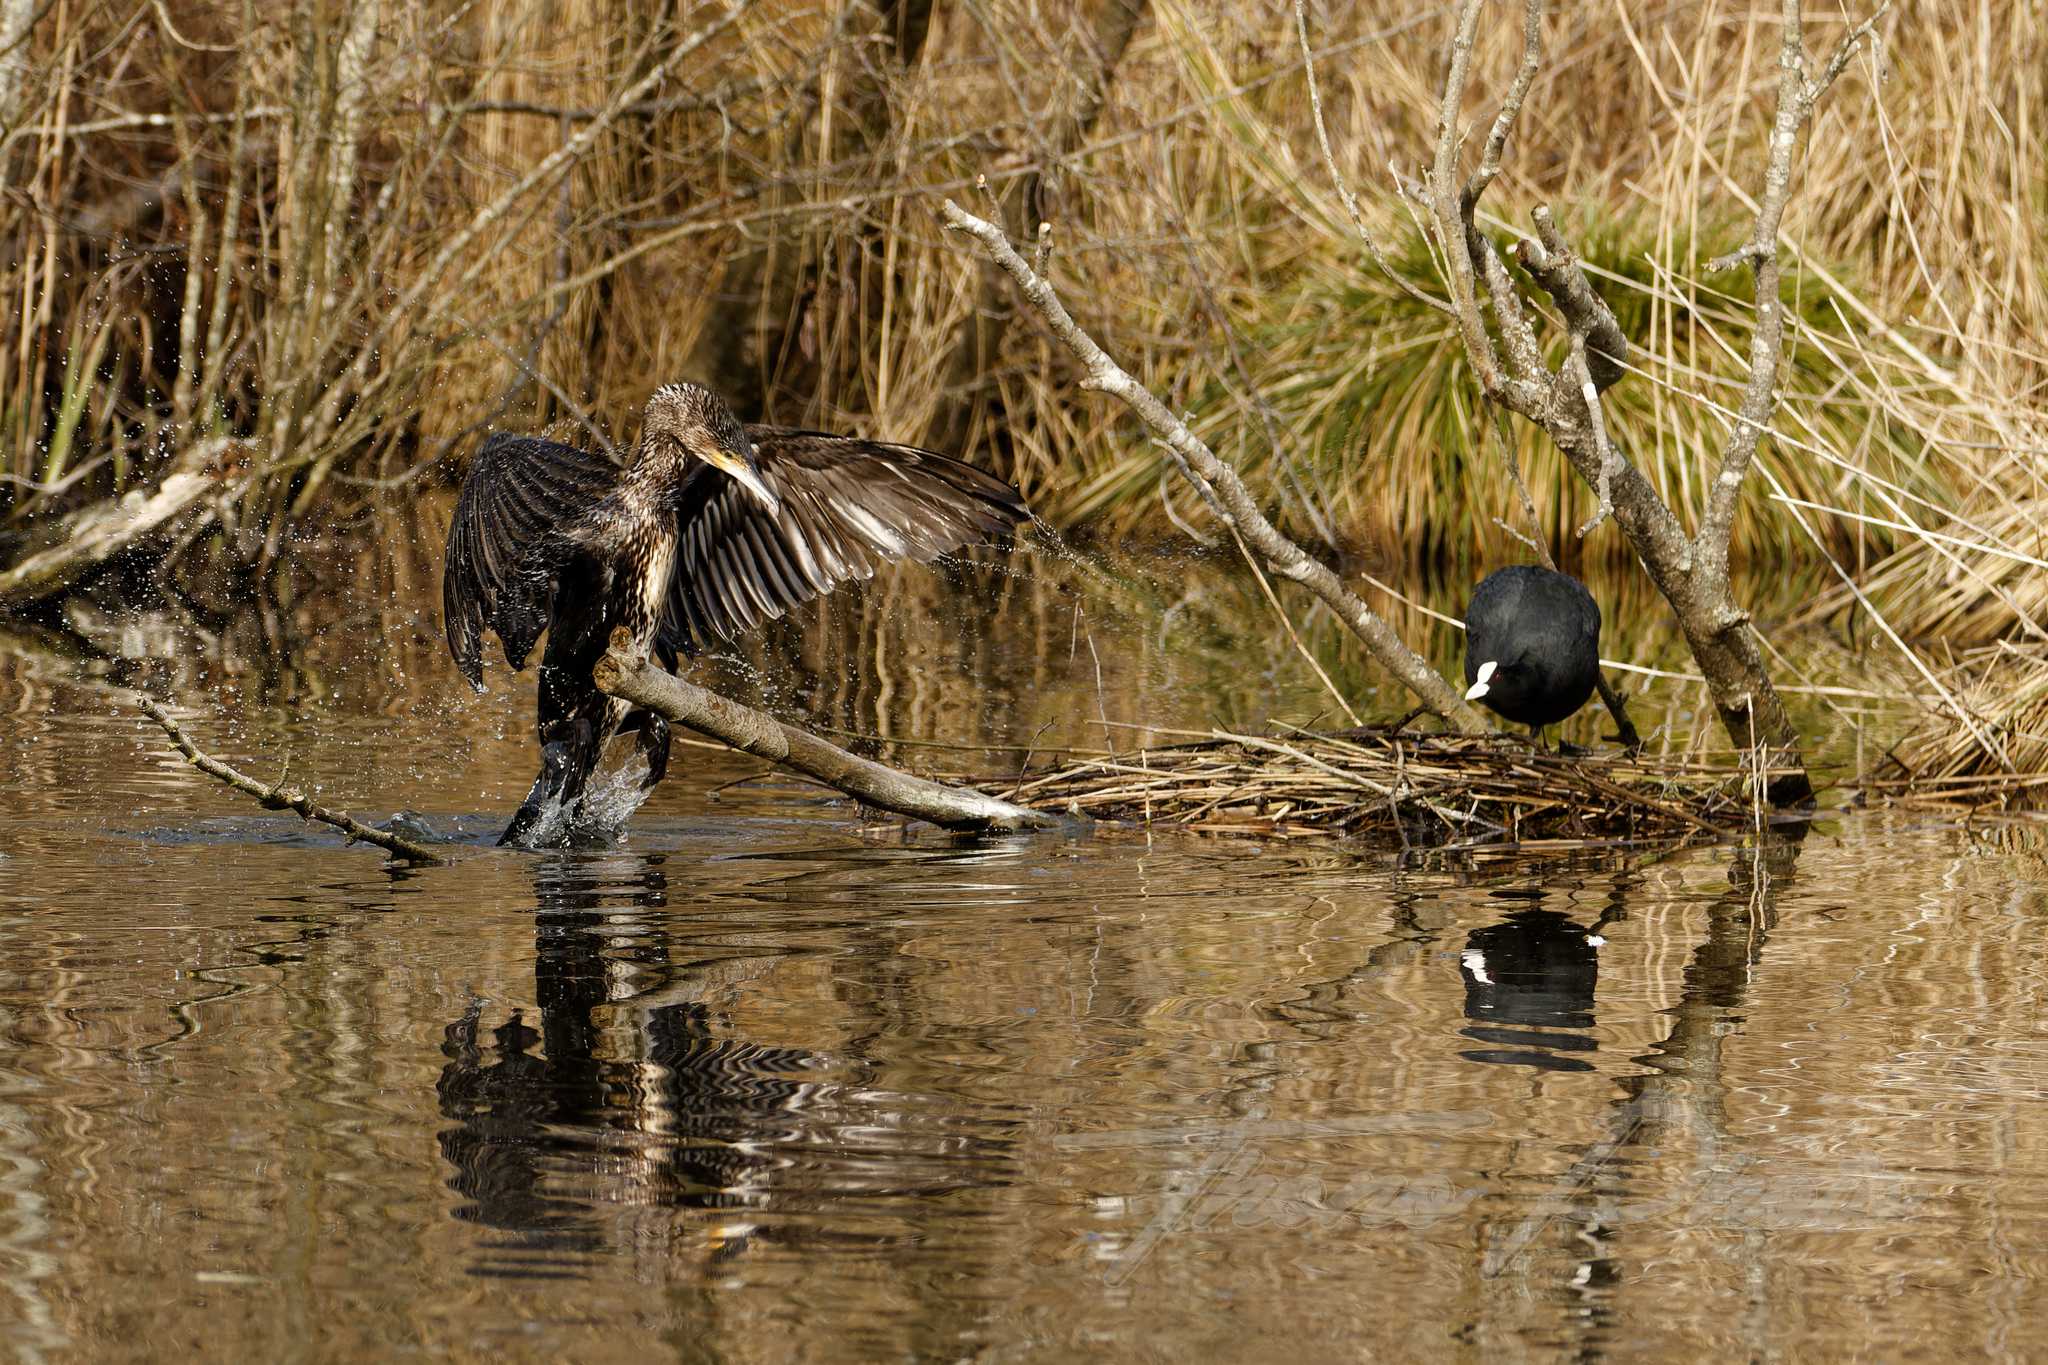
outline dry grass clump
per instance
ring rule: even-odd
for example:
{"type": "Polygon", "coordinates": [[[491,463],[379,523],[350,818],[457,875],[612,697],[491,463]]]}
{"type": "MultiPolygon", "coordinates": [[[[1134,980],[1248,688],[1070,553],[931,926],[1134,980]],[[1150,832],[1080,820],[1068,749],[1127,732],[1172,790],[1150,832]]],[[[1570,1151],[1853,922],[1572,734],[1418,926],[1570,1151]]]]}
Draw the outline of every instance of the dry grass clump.
{"type": "Polygon", "coordinates": [[[1740,779],[1697,758],[1547,755],[1513,740],[1413,734],[1386,725],[1329,734],[1295,730],[1275,738],[1220,732],[1184,744],[1077,758],[1023,777],[979,782],[983,789],[1032,806],[1100,819],[1172,826],[1209,834],[1288,838],[1347,837],[1457,851],[1512,844],[1518,850],[1562,849],[1612,841],[1711,840],[1749,828],[1756,815],[1740,779]]]}
{"type": "Polygon", "coordinates": [[[1866,785],[1879,794],[1899,794],[1963,805],[2037,809],[2048,805],[2048,645],[2036,643],[2023,647],[2004,642],[1969,652],[1949,671],[1946,682],[1977,723],[1977,735],[1944,715],[1898,744],[1866,785]]]}
{"type": "MultiPolygon", "coordinates": [[[[1908,639],[1943,642],[1958,649],[2009,638],[2021,642],[2048,640],[2048,431],[2015,448],[1998,447],[1981,450],[1970,461],[1970,489],[1953,516],[1913,519],[1899,550],[1870,571],[1861,585],[1895,628],[1908,639]]],[[[1844,590],[1829,595],[1818,607],[1823,613],[1849,606],[1850,595],[1844,590]]]]}

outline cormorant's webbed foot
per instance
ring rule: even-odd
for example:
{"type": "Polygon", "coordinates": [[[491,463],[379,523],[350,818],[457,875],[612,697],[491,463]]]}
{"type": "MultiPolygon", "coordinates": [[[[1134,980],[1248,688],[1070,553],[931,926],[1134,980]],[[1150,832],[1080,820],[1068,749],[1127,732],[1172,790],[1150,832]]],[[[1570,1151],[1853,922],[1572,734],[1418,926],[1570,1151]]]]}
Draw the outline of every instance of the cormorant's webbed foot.
{"type": "Polygon", "coordinates": [[[622,728],[636,728],[636,748],[647,762],[648,770],[642,781],[642,790],[649,790],[664,779],[670,755],[672,736],[669,722],[652,712],[643,710],[635,712],[622,728]]]}

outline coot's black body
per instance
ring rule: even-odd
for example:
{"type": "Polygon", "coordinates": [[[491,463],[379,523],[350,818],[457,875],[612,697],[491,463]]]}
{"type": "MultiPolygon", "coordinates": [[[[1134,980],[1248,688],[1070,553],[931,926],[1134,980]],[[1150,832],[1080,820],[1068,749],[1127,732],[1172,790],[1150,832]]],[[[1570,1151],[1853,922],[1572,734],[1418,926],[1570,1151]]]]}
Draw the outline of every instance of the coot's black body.
{"type": "Polygon", "coordinates": [[[526,843],[550,810],[579,816],[586,783],[610,737],[635,733],[649,763],[647,786],[661,780],[670,749],[667,723],[598,690],[591,674],[617,626],[628,628],[636,648],[674,670],[680,655],[741,632],[893,560],[925,561],[1008,530],[1028,514],[1014,488],[974,468],[934,452],[828,434],[741,423],[715,395],[696,385],[669,385],[650,398],[632,462],[622,466],[601,455],[547,440],[494,434],[470,466],[449,533],[444,574],[444,620],[450,650],[467,680],[481,692],[484,631],[498,634],[511,667],[522,668],[542,633],[548,636],[538,691],[542,771],[500,843],[526,843]]]}
{"type": "Polygon", "coordinates": [[[1598,606],[1583,584],[1570,576],[1537,566],[1519,565],[1500,569],[1487,576],[1475,589],[1466,612],[1465,678],[1471,689],[1465,694],[1507,719],[1537,729],[1566,720],[1585,704],[1598,682],[1601,615],[1598,606]]]}

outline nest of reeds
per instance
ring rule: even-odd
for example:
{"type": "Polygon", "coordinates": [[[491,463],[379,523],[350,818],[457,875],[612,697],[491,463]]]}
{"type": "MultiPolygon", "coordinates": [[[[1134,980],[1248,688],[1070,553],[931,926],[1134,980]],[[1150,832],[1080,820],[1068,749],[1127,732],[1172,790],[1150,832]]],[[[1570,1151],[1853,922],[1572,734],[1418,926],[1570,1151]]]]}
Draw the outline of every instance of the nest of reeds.
{"type": "Polygon", "coordinates": [[[1068,760],[1056,766],[977,785],[1006,799],[1101,820],[1172,826],[1204,833],[1279,838],[1361,838],[1409,848],[1463,850],[1510,845],[1521,851],[1616,842],[1715,840],[1749,827],[1757,816],[1740,775],[1696,759],[1617,754],[1574,756],[1544,754],[1513,738],[1413,734],[1387,725],[1331,733],[1292,732],[1271,737],[1214,732],[1207,739],[1068,760]]]}
{"type": "Polygon", "coordinates": [[[1946,712],[1898,744],[1863,785],[1874,793],[1968,806],[2031,809],[2048,808],[2048,645],[2003,642],[1962,654],[1943,681],[1969,718],[1965,720],[1946,712]]]}

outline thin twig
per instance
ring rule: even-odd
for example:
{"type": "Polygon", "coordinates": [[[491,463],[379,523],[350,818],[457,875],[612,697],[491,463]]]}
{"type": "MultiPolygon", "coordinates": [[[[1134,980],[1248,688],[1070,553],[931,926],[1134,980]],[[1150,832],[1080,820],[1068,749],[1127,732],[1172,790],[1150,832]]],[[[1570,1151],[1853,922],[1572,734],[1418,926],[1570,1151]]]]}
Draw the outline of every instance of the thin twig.
{"type": "Polygon", "coordinates": [[[1294,0],[1297,33],[1313,117],[1325,166],[1357,234],[1383,273],[1412,298],[1434,309],[1448,314],[1453,311],[1447,302],[1423,291],[1403,273],[1395,269],[1365,222],[1360,206],[1337,164],[1326,124],[1313,53],[1310,45],[1304,0],[1294,0]]]}
{"type": "Polygon", "coordinates": [[[139,708],[165,731],[173,744],[196,769],[253,798],[265,809],[294,812],[306,821],[323,823],[342,831],[349,841],[375,844],[408,863],[428,865],[441,864],[446,860],[422,845],[396,834],[364,824],[348,814],[317,805],[301,789],[284,789],[282,772],[277,783],[265,784],[247,776],[226,763],[198,749],[166,711],[153,699],[141,698],[139,708]]]}

